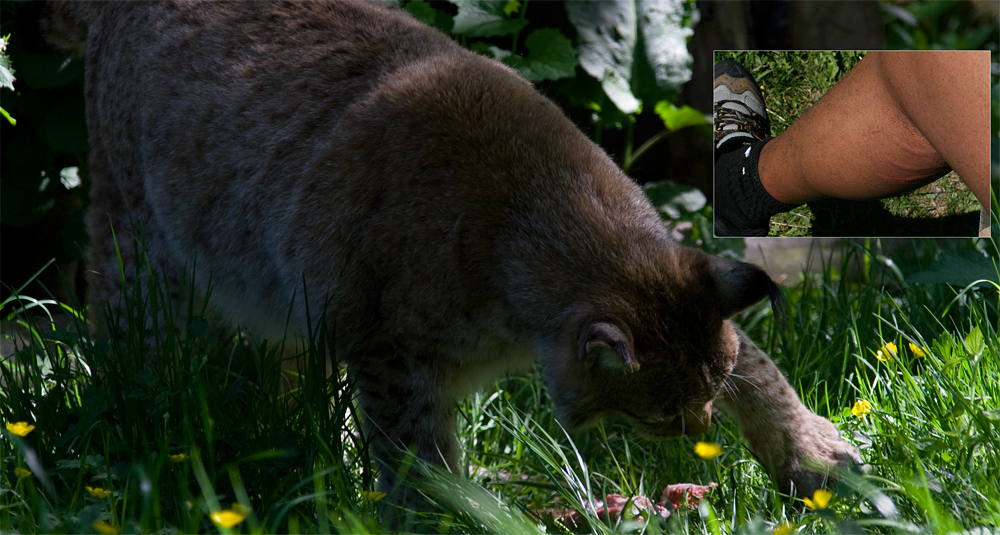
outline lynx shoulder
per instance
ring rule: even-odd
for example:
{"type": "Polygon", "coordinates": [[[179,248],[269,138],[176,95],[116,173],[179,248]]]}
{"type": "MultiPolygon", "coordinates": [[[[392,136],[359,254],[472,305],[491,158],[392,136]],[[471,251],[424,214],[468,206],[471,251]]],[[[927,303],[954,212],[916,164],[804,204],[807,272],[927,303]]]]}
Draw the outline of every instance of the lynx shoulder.
{"type": "MultiPolygon", "coordinates": [[[[712,403],[751,345],[727,318],[779,290],[761,269],[674,245],[644,194],[549,101],[507,67],[465,50],[399,10],[375,4],[301,2],[56,4],[47,28],[61,44],[86,29],[87,117],[91,143],[92,205],[89,218],[92,310],[121,301],[113,232],[143,234],[152,267],[170,277],[191,265],[211,274],[213,307],[231,322],[267,338],[282,336],[291,305],[294,331],[306,332],[307,313],[328,305],[338,353],[355,375],[376,456],[389,465],[397,446],[458,468],[454,401],[503,374],[526,369],[538,358],[562,423],[579,428],[607,416],[622,417],[656,438],[697,433],[709,426],[712,403]]],[[[759,455],[773,472],[802,486],[805,476],[781,467],[812,454],[832,465],[853,455],[833,430],[829,451],[793,451],[787,444],[764,444],[759,455]]],[[[759,377],[788,385],[767,358],[759,377]]],[[[792,392],[788,415],[805,411],[792,392]]],[[[124,247],[122,260],[135,263],[136,250],[124,247]]],[[[382,486],[393,487],[389,469],[382,486]]]]}

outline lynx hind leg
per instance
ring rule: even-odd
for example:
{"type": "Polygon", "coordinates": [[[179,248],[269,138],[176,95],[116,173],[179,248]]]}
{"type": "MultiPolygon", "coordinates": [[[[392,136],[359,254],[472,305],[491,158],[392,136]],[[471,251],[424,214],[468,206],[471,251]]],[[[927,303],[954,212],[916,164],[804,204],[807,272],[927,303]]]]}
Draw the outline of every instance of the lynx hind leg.
{"type": "Polygon", "coordinates": [[[460,448],[456,437],[455,400],[441,395],[449,386],[441,383],[448,375],[417,359],[399,359],[382,363],[368,362],[356,362],[351,366],[359,391],[371,456],[380,468],[378,490],[389,495],[389,502],[405,510],[418,511],[427,510],[428,506],[418,493],[410,488],[413,477],[420,478],[417,468],[406,465],[413,460],[407,458],[409,453],[421,460],[444,467],[456,473],[460,470],[460,448]],[[405,474],[409,483],[400,477],[405,474]]]}
{"type": "Polygon", "coordinates": [[[742,331],[738,331],[741,345],[738,359],[727,388],[717,401],[719,406],[737,421],[751,451],[772,475],[783,492],[806,498],[829,482],[830,473],[834,468],[844,469],[862,462],[858,449],[842,439],[838,430],[830,421],[813,413],[803,405],[794,390],[768,356],[754,344],[742,331]]]}
{"type": "Polygon", "coordinates": [[[99,336],[127,333],[134,316],[140,316],[146,344],[150,344],[150,334],[166,316],[159,303],[165,299],[177,304],[179,284],[175,273],[168,269],[164,256],[155,246],[163,241],[157,230],[139,222],[150,220],[141,207],[131,212],[113,182],[92,170],[93,184],[91,192],[92,202],[87,218],[87,223],[90,239],[87,276],[90,289],[88,315],[92,333],[99,336]],[[157,288],[156,303],[150,307],[150,288],[157,288]],[[152,313],[154,309],[160,312],[158,319],[152,313]]]}

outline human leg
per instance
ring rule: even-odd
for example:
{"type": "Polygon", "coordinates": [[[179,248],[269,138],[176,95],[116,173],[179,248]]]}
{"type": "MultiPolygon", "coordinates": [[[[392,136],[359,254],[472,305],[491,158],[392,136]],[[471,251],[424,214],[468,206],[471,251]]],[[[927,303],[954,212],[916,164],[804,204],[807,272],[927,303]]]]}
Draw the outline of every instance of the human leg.
{"type": "MultiPolygon", "coordinates": [[[[901,102],[905,100],[917,107],[913,98],[902,97],[900,93],[915,85],[895,83],[885,64],[892,65],[892,73],[899,77],[903,64],[895,57],[914,53],[894,52],[871,52],[864,59],[784,132],[761,150],[759,169],[762,185],[776,199],[787,204],[799,204],[827,197],[862,200],[894,196],[917,188],[941,176],[949,170],[948,162],[926,138],[901,102]]],[[[949,114],[952,100],[938,101],[924,102],[918,106],[930,113],[949,114]]],[[[916,53],[930,63],[939,63],[933,57],[939,52],[916,53]]],[[[983,141],[988,143],[988,121],[983,141]]]]}
{"type": "Polygon", "coordinates": [[[990,106],[989,94],[990,52],[981,51],[889,52],[877,53],[881,73],[900,107],[928,142],[959,175],[984,207],[989,207],[990,145],[990,106]]]}

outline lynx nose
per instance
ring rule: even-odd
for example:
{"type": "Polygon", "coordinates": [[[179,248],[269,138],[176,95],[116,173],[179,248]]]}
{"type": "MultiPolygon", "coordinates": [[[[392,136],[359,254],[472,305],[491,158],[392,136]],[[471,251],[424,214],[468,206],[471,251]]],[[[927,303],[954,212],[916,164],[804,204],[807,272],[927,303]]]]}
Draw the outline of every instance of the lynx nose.
{"type": "Polygon", "coordinates": [[[708,401],[700,410],[694,409],[690,409],[683,414],[683,434],[690,436],[697,436],[702,434],[709,428],[711,423],[712,401],[708,401]]]}
{"type": "Polygon", "coordinates": [[[711,422],[712,402],[710,401],[701,406],[691,405],[685,407],[682,413],[671,419],[661,430],[661,436],[678,436],[682,435],[695,436],[702,434],[709,428],[711,422]]]}

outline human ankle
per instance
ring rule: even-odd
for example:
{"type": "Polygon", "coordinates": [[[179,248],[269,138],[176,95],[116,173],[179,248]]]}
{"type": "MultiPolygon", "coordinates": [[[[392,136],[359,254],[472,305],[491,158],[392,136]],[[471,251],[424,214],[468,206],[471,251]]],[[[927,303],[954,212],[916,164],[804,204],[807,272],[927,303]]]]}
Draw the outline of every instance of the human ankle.
{"type": "Polygon", "coordinates": [[[749,145],[745,145],[741,150],[724,153],[716,164],[715,191],[716,229],[719,236],[764,236],[768,233],[769,220],[772,215],[793,209],[796,205],[783,203],[775,199],[762,187],[758,173],[758,161],[762,147],[767,147],[767,140],[749,145]]]}
{"type": "Polygon", "coordinates": [[[800,169],[795,163],[794,157],[789,156],[795,152],[790,150],[779,135],[763,146],[760,151],[757,158],[757,174],[761,186],[765,192],[777,202],[789,205],[800,205],[824,197],[821,195],[811,195],[805,191],[801,184],[805,171],[800,169]]]}

